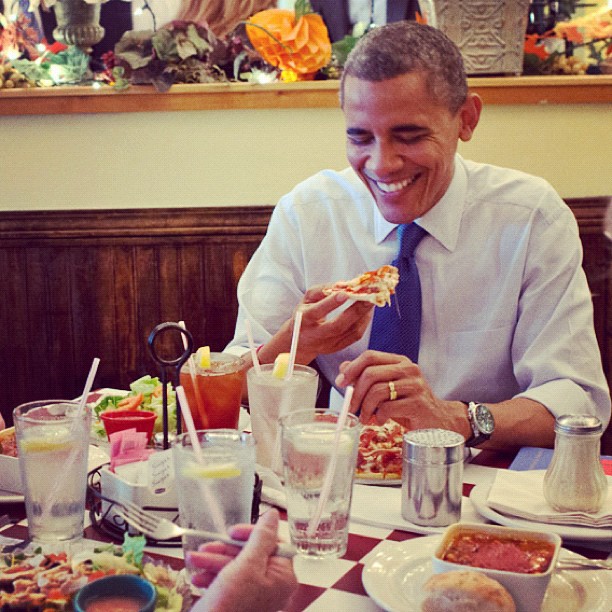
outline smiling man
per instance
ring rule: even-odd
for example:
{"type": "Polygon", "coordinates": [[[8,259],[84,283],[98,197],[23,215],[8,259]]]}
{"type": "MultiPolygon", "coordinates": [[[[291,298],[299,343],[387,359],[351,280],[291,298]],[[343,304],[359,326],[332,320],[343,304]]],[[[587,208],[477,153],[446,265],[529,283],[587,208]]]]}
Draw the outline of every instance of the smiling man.
{"type": "Polygon", "coordinates": [[[500,448],[553,445],[555,416],[567,413],[596,414],[606,427],[610,417],[610,400],[593,327],[592,301],[582,266],[582,252],[576,221],[571,211],[546,181],[517,171],[471,162],[457,155],[458,142],[472,139],[483,106],[478,96],[469,92],[461,55],[456,46],[439,30],[404,20],[375,29],[360,40],[347,61],[341,83],[341,103],[346,122],[347,154],[351,167],[341,172],[323,171],[300,184],[277,204],[267,234],[240,281],[237,331],[228,350],[245,352],[244,319],[251,319],[261,362],[272,362],[279,353],[289,351],[295,309],[304,313],[297,357],[299,363],[316,361],[323,375],[340,391],[348,384],[355,386],[351,410],[361,411],[362,420],[394,418],[411,429],[439,427],[460,432],[470,445],[488,444],[500,448]],[[370,304],[350,301],[341,294],[325,296],[322,287],[393,262],[400,266],[400,280],[391,307],[375,308],[370,304]]]}

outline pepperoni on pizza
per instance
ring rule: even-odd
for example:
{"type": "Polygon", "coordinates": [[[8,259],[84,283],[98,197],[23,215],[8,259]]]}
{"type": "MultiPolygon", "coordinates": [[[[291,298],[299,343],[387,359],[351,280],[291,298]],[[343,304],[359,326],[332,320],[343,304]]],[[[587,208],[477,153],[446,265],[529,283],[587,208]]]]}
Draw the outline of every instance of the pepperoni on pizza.
{"type": "Polygon", "coordinates": [[[390,418],[384,425],[377,425],[373,423],[364,426],[361,431],[356,472],[356,479],[391,480],[400,480],[402,473],[402,441],[403,435],[407,430],[401,425],[390,418]]]}
{"type": "Polygon", "coordinates": [[[378,306],[383,306],[390,303],[390,298],[395,292],[395,288],[399,281],[399,273],[397,267],[390,265],[385,265],[376,270],[368,271],[353,279],[348,281],[339,281],[322,291],[327,295],[335,293],[345,293],[353,300],[370,302],[378,306]]]}

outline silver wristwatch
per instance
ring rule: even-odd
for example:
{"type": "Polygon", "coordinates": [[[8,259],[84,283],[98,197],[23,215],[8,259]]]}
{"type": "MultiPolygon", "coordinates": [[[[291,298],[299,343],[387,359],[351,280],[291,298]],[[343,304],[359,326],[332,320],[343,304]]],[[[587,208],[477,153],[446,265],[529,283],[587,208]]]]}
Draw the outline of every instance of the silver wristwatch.
{"type": "Polygon", "coordinates": [[[470,425],[472,429],[472,436],[466,440],[465,445],[471,447],[481,444],[490,438],[494,430],[495,425],[493,415],[486,405],[474,402],[470,402],[467,407],[467,414],[470,425]]]}

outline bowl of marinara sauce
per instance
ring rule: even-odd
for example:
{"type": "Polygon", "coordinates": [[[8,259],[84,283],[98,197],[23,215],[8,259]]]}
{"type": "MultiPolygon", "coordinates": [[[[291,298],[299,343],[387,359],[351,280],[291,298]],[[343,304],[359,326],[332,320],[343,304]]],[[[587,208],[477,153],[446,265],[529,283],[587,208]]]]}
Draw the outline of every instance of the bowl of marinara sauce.
{"type": "Polygon", "coordinates": [[[154,612],[156,599],[156,590],[152,583],[139,576],[128,574],[123,574],[104,577],[89,583],[78,591],[73,601],[74,612],[154,612]]]}
{"type": "Polygon", "coordinates": [[[432,559],[434,573],[440,573],[461,570],[468,570],[480,572],[502,584],[513,597],[517,610],[531,612],[539,610],[554,571],[561,546],[561,538],[556,534],[500,526],[463,523],[458,523],[451,526],[445,531],[432,559]]]}

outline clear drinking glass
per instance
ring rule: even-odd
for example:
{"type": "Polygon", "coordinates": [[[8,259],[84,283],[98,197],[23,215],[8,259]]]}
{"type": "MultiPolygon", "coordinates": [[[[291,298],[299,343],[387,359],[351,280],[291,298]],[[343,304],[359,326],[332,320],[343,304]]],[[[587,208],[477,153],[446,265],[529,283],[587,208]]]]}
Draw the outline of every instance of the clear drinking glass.
{"type": "Polygon", "coordinates": [[[355,415],[349,414],[338,441],[336,464],[327,499],[322,511],[316,532],[310,533],[308,528],[311,521],[317,514],[325,477],[332,458],[336,434],[337,414],[325,409],[298,410],[281,418],[282,448],[289,529],[291,541],[302,555],[322,558],[341,557],[347,550],[349,517],[360,430],[359,420],[355,415]]]}
{"type": "Polygon", "coordinates": [[[278,474],[282,474],[282,462],[280,448],[280,429],[279,418],[295,410],[315,407],[318,387],[318,372],[309,366],[295,365],[292,377],[288,380],[272,376],[274,364],[263,364],[260,373],[253,367],[247,371],[247,381],[252,431],[256,441],[256,458],[259,465],[272,469],[278,474]]]}
{"type": "MultiPolygon", "coordinates": [[[[225,533],[230,526],[239,523],[250,523],[255,478],[254,471],[254,440],[252,435],[229,429],[197,431],[201,452],[202,462],[200,463],[194,451],[189,434],[183,434],[177,437],[172,446],[180,520],[180,524],[185,527],[225,533]]],[[[197,550],[198,546],[207,540],[188,535],[183,537],[183,552],[197,550]]]]}
{"type": "Polygon", "coordinates": [[[79,414],[77,402],[58,400],[33,401],[19,406],[13,412],[21,477],[23,484],[29,535],[32,540],[42,543],[53,543],[79,540],[83,536],[91,410],[86,406],[79,414]]]}

